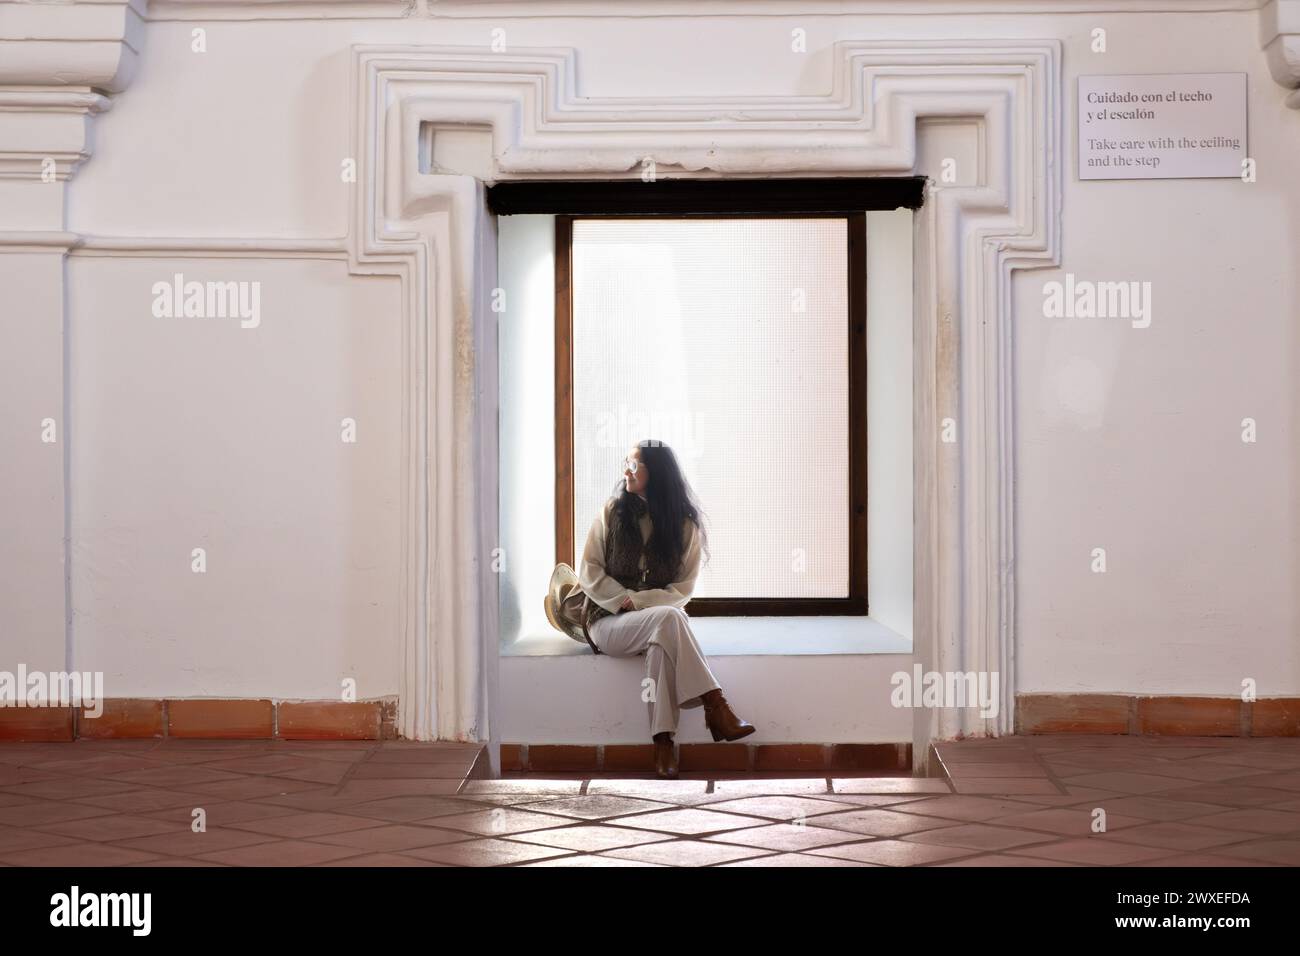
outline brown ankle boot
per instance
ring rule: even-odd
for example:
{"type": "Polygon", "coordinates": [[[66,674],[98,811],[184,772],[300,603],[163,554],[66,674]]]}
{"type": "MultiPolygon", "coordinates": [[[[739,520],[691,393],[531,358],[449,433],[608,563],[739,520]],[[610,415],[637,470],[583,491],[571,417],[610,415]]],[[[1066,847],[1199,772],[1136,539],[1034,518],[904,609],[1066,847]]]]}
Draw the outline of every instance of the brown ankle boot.
{"type": "Polygon", "coordinates": [[[755,733],[756,727],[734,714],[720,690],[715,689],[703,695],[701,699],[704,707],[706,725],[712,734],[714,741],[733,741],[755,733]]]}
{"type": "Polygon", "coordinates": [[[655,771],[658,778],[663,779],[677,779],[679,771],[675,748],[671,734],[664,732],[654,735],[655,753],[655,771]]]}

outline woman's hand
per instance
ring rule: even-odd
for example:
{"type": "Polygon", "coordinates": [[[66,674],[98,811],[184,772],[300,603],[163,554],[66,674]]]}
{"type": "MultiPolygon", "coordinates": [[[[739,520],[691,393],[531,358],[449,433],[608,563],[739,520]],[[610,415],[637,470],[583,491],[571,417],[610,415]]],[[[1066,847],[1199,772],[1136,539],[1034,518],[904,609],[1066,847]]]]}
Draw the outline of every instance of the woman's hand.
{"type": "Polygon", "coordinates": [[[620,611],[627,611],[634,610],[634,605],[629,594],[624,600],[620,606],[620,611]]]}

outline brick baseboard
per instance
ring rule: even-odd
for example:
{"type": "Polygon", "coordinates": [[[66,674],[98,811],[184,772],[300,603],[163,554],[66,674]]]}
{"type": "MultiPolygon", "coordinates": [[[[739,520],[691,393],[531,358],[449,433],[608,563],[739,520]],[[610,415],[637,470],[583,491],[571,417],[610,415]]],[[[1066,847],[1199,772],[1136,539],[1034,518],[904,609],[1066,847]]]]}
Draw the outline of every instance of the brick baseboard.
{"type": "MultiPolygon", "coordinates": [[[[352,703],[333,701],[276,701],[269,699],[106,699],[100,718],[88,718],[80,708],[0,707],[0,741],[167,738],[341,740],[396,739],[396,697],[352,703]]],[[[1146,696],[1115,694],[1025,694],[1017,696],[1016,734],[1094,734],[1183,736],[1300,737],[1300,698],[1272,698],[1249,701],[1224,697],[1146,696]]],[[[909,771],[911,766],[911,743],[865,744],[734,744],[680,744],[678,761],[683,770],[754,771],[909,771]]],[[[653,768],[652,744],[554,745],[516,743],[502,745],[502,769],[521,771],[645,771],[653,768]]]]}
{"type": "MultiPolygon", "coordinates": [[[[857,744],[795,744],[683,743],[678,746],[679,767],[683,771],[765,772],[773,771],[828,772],[862,771],[908,773],[912,770],[911,743],[857,744]]],[[[568,745],[505,743],[501,748],[502,771],[545,772],[653,772],[653,744],[568,745]]]]}
{"type": "Polygon", "coordinates": [[[1247,701],[1230,697],[1148,696],[1099,694],[1017,694],[1016,734],[1056,734],[1067,733],[1176,736],[1288,737],[1300,736],[1300,698],[1275,698],[1247,701]]]}
{"type": "Polygon", "coordinates": [[[76,739],[191,739],[396,740],[396,697],[376,700],[356,702],[324,701],[275,701],[268,699],[105,699],[100,717],[88,717],[83,708],[0,707],[0,741],[70,741],[76,739]]]}

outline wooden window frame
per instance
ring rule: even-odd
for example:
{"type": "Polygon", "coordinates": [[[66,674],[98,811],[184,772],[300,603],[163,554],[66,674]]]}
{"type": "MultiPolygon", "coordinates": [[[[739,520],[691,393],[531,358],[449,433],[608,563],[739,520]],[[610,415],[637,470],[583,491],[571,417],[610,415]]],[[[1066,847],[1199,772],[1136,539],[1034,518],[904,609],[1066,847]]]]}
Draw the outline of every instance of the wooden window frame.
{"type": "MultiPolygon", "coordinates": [[[[782,218],[829,218],[847,221],[847,312],[846,345],[848,349],[849,551],[849,594],[840,598],[692,598],[685,610],[694,616],[761,616],[864,615],[868,613],[867,580],[867,506],[866,257],[866,224],[864,211],[775,211],[763,210],[683,214],[679,212],[652,216],[665,219],[782,218]]],[[[574,527],[573,474],[572,261],[572,225],[575,219],[653,218],[645,213],[607,211],[576,214],[557,214],[555,220],[555,338],[556,560],[578,567],[574,527]]]]}

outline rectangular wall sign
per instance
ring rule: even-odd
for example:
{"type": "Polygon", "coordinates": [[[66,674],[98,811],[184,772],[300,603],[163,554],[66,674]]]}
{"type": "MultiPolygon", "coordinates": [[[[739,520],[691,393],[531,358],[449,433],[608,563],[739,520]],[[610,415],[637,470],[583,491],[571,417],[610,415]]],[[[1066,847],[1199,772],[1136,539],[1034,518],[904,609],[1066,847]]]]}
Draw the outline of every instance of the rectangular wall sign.
{"type": "Polygon", "coordinates": [[[1078,175],[1080,179],[1240,178],[1247,153],[1247,90],[1245,73],[1206,73],[1198,74],[1101,75],[1079,76],[1077,109],[1078,175]]]}

